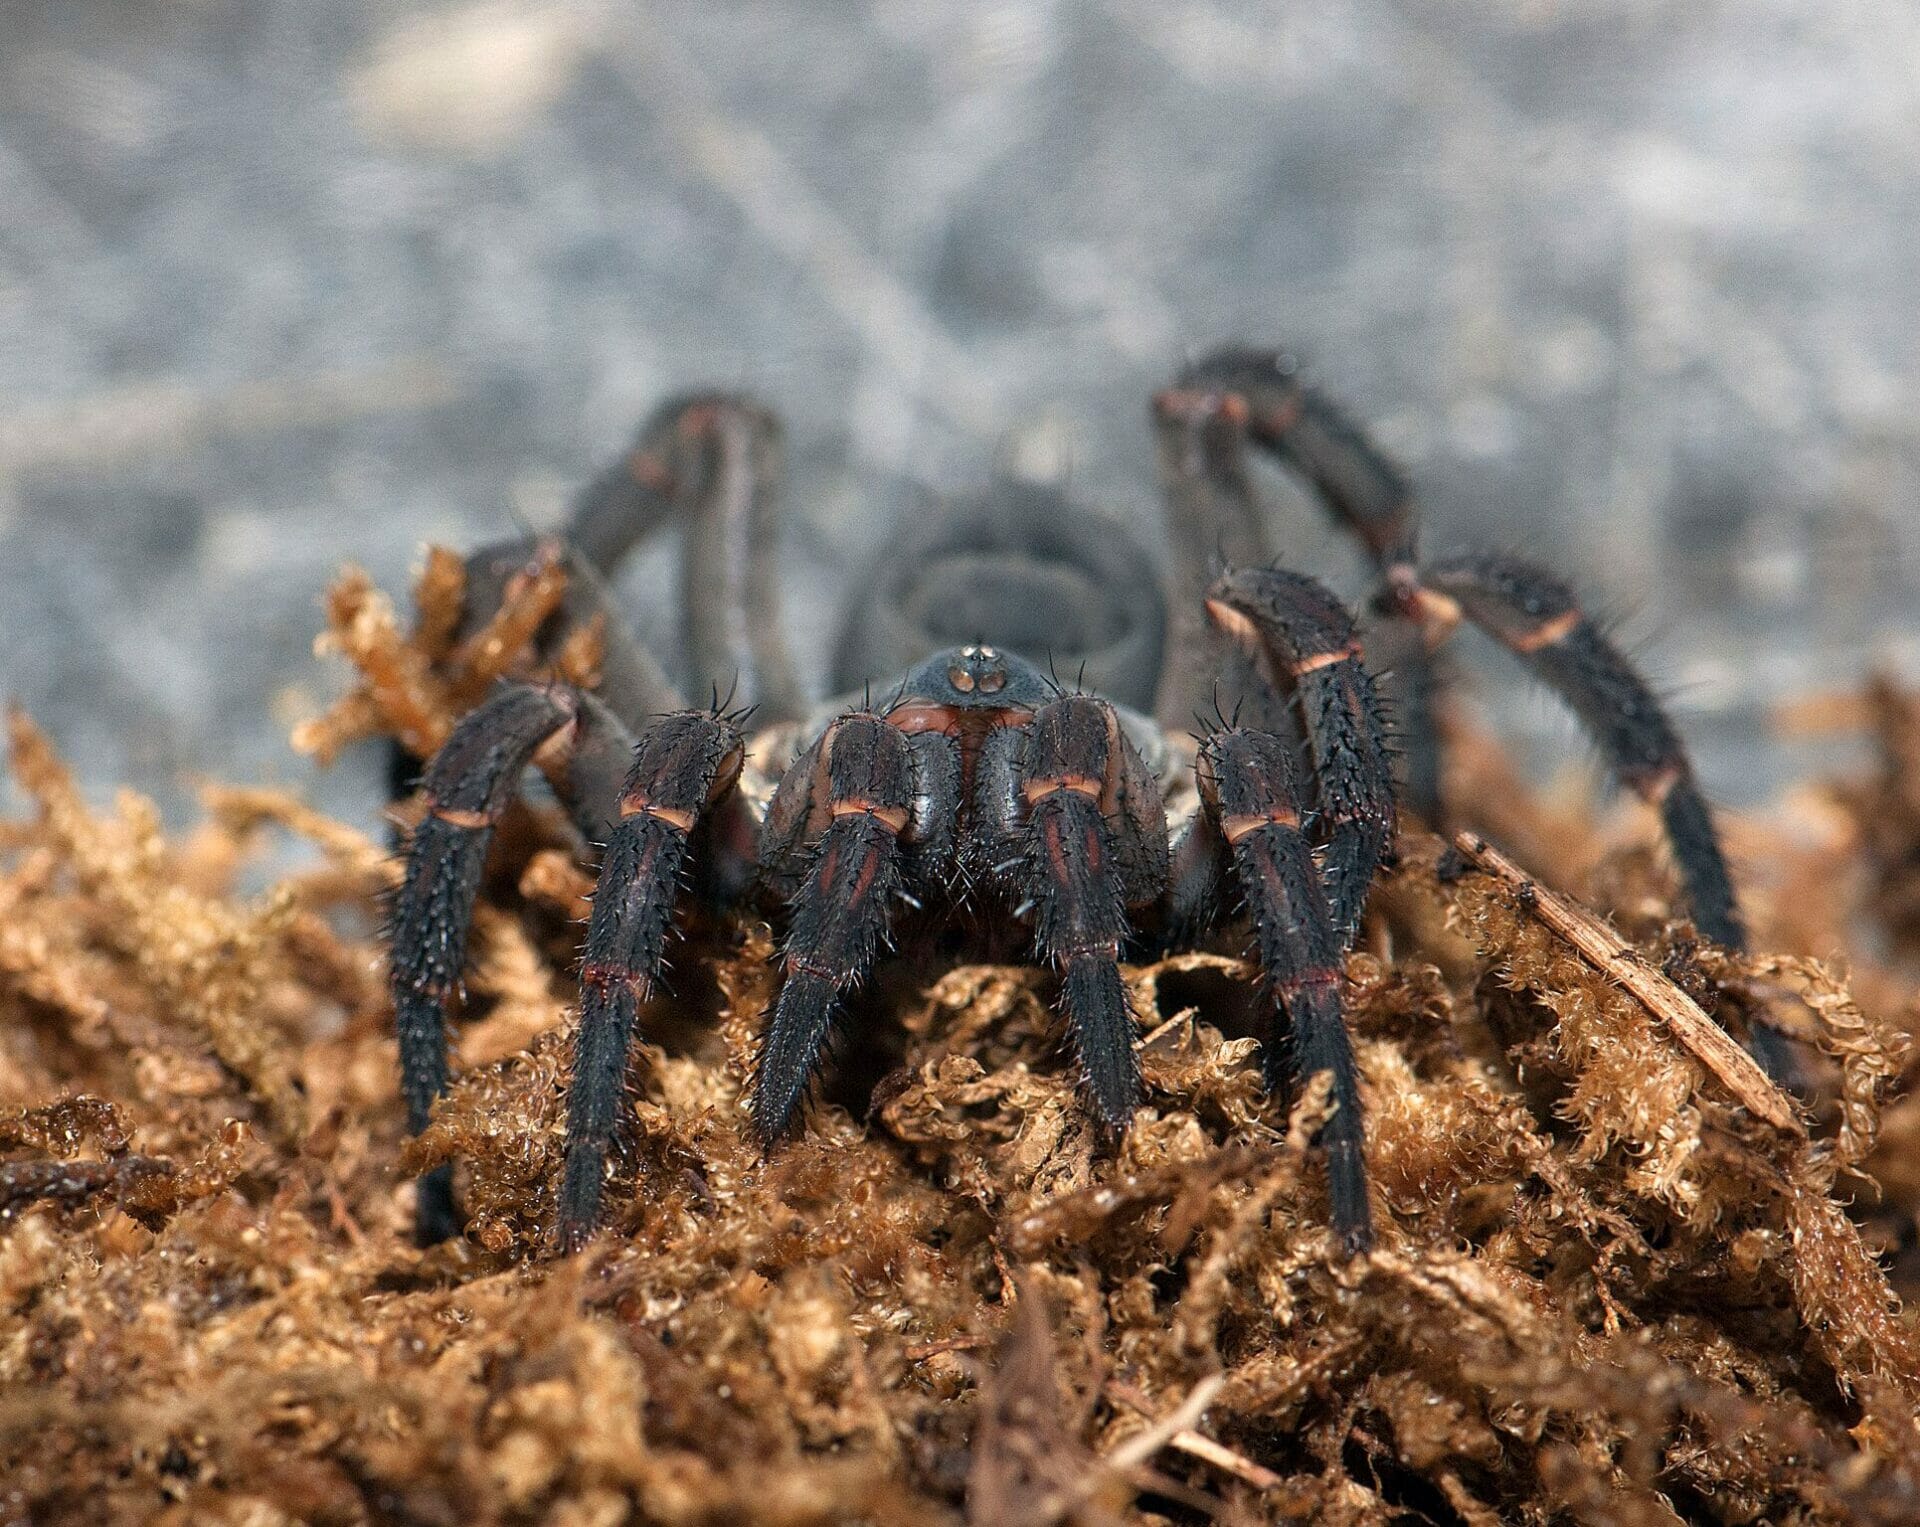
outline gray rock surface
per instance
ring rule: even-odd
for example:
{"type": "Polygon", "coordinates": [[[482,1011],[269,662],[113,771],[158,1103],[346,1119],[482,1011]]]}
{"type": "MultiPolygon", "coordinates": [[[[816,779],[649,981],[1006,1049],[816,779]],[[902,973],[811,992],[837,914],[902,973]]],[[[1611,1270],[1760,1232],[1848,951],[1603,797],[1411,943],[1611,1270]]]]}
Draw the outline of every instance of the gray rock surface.
{"type": "MultiPolygon", "coordinates": [[[[1008,458],[1071,473],[1075,490],[1156,532],[1144,399],[1188,349],[1227,335],[1286,340],[1381,433],[1422,485],[1433,547],[1491,539],[1553,558],[1642,637],[1650,667],[1679,691],[1712,788],[1750,801],[1792,765],[1764,735],[1769,702],[1913,652],[1920,429],[1920,13],[1901,1],[1423,5],[1351,0],[1284,8],[1195,0],[1011,3],[482,0],[431,6],[347,0],[191,0],[165,5],[3,2],[0,49],[0,688],[32,708],[97,787],[128,780],[179,806],[190,773],[294,781],[363,818],[377,795],[371,757],[319,777],[285,748],[286,723],[343,681],[308,653],[320,587],[349,558],[397,590],[424,539],[466,543],[547,520],[663,392],[704,380],[755,388],[787,414],[793,446],[791,622],[817,677],[845,575],[919,482],[970,488],[1008,458]]],[[[1517,699],[1511,669],[1489,662],[1478,684],[1525,737],[1562,738],[1545,701],[1517,699]]],[[[1302,503],[1298,562],[1359,590],[1356,564],[1302,503]]],[[[642,628],[669,641],[662,548],[631,579],[642,628]]]]}

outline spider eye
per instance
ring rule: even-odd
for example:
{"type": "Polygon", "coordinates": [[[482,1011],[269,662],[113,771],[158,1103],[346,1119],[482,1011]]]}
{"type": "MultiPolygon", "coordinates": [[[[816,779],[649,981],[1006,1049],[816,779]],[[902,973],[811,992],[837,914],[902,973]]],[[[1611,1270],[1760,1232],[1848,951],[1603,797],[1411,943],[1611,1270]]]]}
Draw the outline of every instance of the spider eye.
{"type": "Polygon", "coordinates": [[[1008,678],[1003,670],[995,670],[982,675],[978,681],[980,690],[987,693],[995,693],[1004,688],[1008,678]]]}
{"type": "Polygon", "coordinates": [[[956,665],[949,668],[948,679],[955,689],[962,693],[971,693],[975,687],[975,678],[966,669],[956,665]]]}

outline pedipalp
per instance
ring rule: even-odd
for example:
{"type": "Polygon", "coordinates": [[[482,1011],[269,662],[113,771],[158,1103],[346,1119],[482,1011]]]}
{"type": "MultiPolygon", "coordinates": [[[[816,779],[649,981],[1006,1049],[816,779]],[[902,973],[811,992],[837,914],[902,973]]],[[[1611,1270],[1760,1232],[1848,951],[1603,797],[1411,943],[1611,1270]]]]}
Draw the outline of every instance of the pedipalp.
{"type": "Polygon", "coordinates": [[[1164,891],[1167,873],[1166,825],[1160,798],[1110,703],[1083,695],[1067,693],[1034,711],[1013,768],[990,781],[999,790],[1011,785],[1014,798],[983,802],[981,812],[1018,843],[1018,853],[1001,877],[1034,914],[1035,951],[1061,974],[1061,1005],[1074,1034],[1086,1083],[1107,1129],[1122,1131],[1140,1100],[1140,1075],[1133,1047],[1134,1013],[1119,971],[1119,958],[1130,931],[1128,906],[1149,904],[1164,891]]]}
{"type": "Polygon", "coordinates": [[[783,866],[805,863],[791,900],[792,922],[782,953],[783,977],[755,1065],[750,1111],[763,1148],[771,1148],[789,1128],[820,1059],[838,1003],[847,990],[865,976],[892,926],[896,909],[906,891],[907,849],[902,840],[914,819],[916,802],[926,788],[909,738],[878,715],[860,712],[831,724],[814,750],[783,778],[768,816],[769,824],[805,821],[814,830],[777,828],[765,839],[783,866]]]}

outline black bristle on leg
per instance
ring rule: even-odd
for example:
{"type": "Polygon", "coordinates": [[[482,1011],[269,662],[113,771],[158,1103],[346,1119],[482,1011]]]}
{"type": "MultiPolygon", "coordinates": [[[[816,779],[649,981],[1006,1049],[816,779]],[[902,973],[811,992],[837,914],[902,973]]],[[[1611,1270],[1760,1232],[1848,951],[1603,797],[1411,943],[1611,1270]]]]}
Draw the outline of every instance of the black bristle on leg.
{"type": "Polygon", "coordinates": [[[814,867],[797,900],[786,949],[783,981],[759,1053],[752,1103],[753,1118],[762,1146],[772,1148],[790,1127],[820,1059],[841,995],[867,972],[886,934],[903,885],[897,833],[868,812],[837,817],[818,844],[814,867]]]}
{"type": "Polygon", "coordinates": [[[578,1249],[598,1225],[605,1164],[623,1092],[636,1015],[660,975],[694,825],[713,799],[731,785],[740,765],[741,734],[728,718],[705,711],[689,711],[661,718],[640,740],[618,801],[618,819],[604,849],[582,961],[580,1019],[568,1099],[567,1144],[559,1216],[562,1249],[578,1249]]]}
{"type": "MultiPolygon", "coordinates": [[[[411,840],[403,881],[393,900],[389,984],[394,1008],[409,1129],[416,1134],[427,1126],[434,1101],[445,1092],[448,1081],[445,1023],[447,1005],[460,986],[473,910],[494,828],[516,793],[520,777],[539,746],[575,720],[579,706],[571,691],[517,686],[506,689],[463,719],[427,766],[424,779],[427,813],[411,840]]],[[[458,1230],[449,1169],[438,1169],[421,1180],[416,1235],[423,1245],[444,1239],[458,1230]]]]}
{"type": "MultiPolygon", "coordinates": [[[[406,876],[393,907],[390,979],[409,1133],[418,1134],[428,1126],[433,1103],[448,1090],[449,1076],[445,1022],[446,1006],[460,988],[471,922],[492,831],[459,828],[429,815],[414,832],[406,876]]],[[[461,1227],[453,1196],[452,1166],[449,1162],[424,1173],[416,1182],[416,1241],[425,1247],[456,1235],[461,1227]]]]}
{"type": "Polygon", "coordinates": [[[638,1010],[645,993],[637,983],[604,976],[583,976],[580,1013],[568,1099],[567,1137],[558,1216],[560,1249],[569,1252],[579,1249],[598,1226],[607,1153],[615,1128],[638,1010]]]}
{"type": "Polygon", "coordinates": [[[402,1086],[411,1133],[425,1129],[433,1103],[445,1092],[449,1077],[443,1023],[446,1005],[460,988],[472,915],[493,827],[461,826],[429,814],[417,827],[410,844],[407,872],[393,904],[390,980],[402,1068],[402,1086]]]}
{"type": "Polygon", "coordinates": [[[776,1005],[758,1054],[751,1116],[762,1149],[771,1150],[791,1128],[823,1054],[844,985],[835,975],[797,965],[788,961],[776,1005]]]}
{"type": "MultiPolygon", "coordinates": [[[[1746,947],[1747,935],[1718,835],[1680,738],[1652,689],[1582,608],[1569,586],[1546,570],[1517,558],[1469,553],[1440,561],[1421,571],[1418,599],[1431,607],[1438,594],[1443,618],[1465,617],[1504,644],[1574,712],[1617,778],[1659,811],[1696,926],[1706,936],[1735,950],[1746,947]]],[[[1799,1085],[1799,1066],[1790,1046],[1771,1029],[1755,1026],[1748,1047],[1774,1080],[1792,1089],[1799,1085]]]]}

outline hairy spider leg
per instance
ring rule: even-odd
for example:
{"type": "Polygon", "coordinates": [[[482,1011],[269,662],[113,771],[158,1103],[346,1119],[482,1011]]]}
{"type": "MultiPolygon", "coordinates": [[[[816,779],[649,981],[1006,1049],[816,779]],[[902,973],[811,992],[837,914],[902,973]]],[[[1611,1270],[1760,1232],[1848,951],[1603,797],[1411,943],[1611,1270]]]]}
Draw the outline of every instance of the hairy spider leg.
{"type": "MultiPolygon", "coordinates": [[[[1423,568],[1409,599],[1442,637],[1463,617],[1495,637],[1561,698],[1580,721],[1618,780],[1658,810],[1698,929],[1708,937],[1733,949],[1745,949],[1748,937],[1713,819],[1681,740],[1650,687],[1579,604],[1570,587],[1546,570],[1516,558],[1468,553],[1423,568]]],[[[1749,1025],[1748,1047],[1774,1080],[1796,1091],[1803,1086],[1799,1063],[1789,1042],[1767,1025],[1749,1025]]]]}
{"type": "Polygon", "coordinates": [[[694,394],[666,399],[643,422],[625,453],[605,467],[575,498],[563,538],[604,576],[610,577],[639,542],[673,519],[680,492],[677,442],[681,434],[680,416],[700,399],[694,394]]]}
{"type": "MultiPolygon", "coordinates": [[[[725,394],[693,393],[671,398],[651,414],[627,452],[583,490],[558,536],[520,536],[485,546],[465,558],[466,594],[457,638],[477,632],[499,609],[509,587],[545,559],[559,559],[568,580],[561,610],[537,636],[536,655],[549,658],[571,632],[599,618],[604,626],[599,696],[620,716],[643,717],[686,708],[687,697],[628,627],[608,583],[639,542],[679,515],[690,524],[681,577],[692,694],[716,685],[759,707],[763,720],[789,718],[799,711],[799,687],[780,634],[777,555],[780,430],[770,410],[750,400],[725,394]]],[[[394,765],[395,784],[410,784],[404,765],[394,765]]]]}
{"type": "Polygon", "coordinates": [[[606,1159],[622,1094],[637,1013],[659,978],[694,831],[703,814],[732,789],[742,766],[743,739],[733,718],[708,711],[688,711],[661,718],[641,736],[617,801],[617,820],[603,850],[580,972],[580,1017],[568,1097],[565,1165],[559,1207],[559,1236],[564,1250],[577,1250],[597,1227],[606,1159]]]}
{"type": "Polygon", "coordinates": [[[1235,396],[1191,391],[1165,391],[1154,397],[1152,410],[1170,551],[1165,580],[1169,630],[1166,655],[1155,699],[1156,720],[1167,730],[1185,729],[1218,681],[1218,662],[1204,609],[1204,592],[1222,566],[1257,565],[1269,560],[1269,547],[1259,519],[1243,441],[1245,404],[1235,396]]]}
{"type": "MultiPolygon", "coordinates": [[[[433,1102],[447,1090],[448,1077],[444,1010],[461,983],[473,910],[493,829],[517,792],[520,777],[540,746],[579,720],[578,696],[567,689],[507,688],[461,720],[429,765],[424,779],[427,813],[412,837],[404,877],[392,906],[390,974],[409,1130],[417,1134],[427,1126],[433,1102]]],[[[416,1232],[421,1244],[432,1244],[457,1232],[450,1166],[439,1166],[420,1180],[416,1232]]]]}
{"type": "Polygon", "coordinates": [[[681,567],[681,607],[688,672],[696,689],[709,684],[735,689],[742,702],[755,707],[763,724],[797,717],[804,712],[804,699],[784,638],[781,619],[780,496],[783,451],[780,425],[769,409],[742,397],[715,394],[689,399],[679,417],[678,493],[688,532],[681,567]]]}
{"type": "MultiPolygon", "coordinates": [[[[680,515],[684,515],[710,475],[707,442],[718,416],[736,412],[746,418],[771,418],[755,404],[710,393],[690,393],[669,398],[651,413],[622,457],[606,466],[577,496],[566,522],[557,535],[519,537],[484,546],[465,559],[466,596],[459,636],[478,630],[500,606],[507,587],[541,557],[560,557],[567,576],[566,596],[558,616],[540,634],[536,651],[548,656],[571,631],[603,616],[605,653],[598,693],[619,715],[638,718],[684,708],[689,703],[652,654],[630,631],[609,586],[627,557],[642,541],[680,515]]],[[[697,666],[695,693],[721,676],[697,666]]]]}
{"type": "Polygon", "coordinates": [[[687,522],[687,538],[681,564],[681,613],[686,666],[693,692],[714,684],[758,708],[763,722],[791,719],[803,711],[803,695],[781,629],[779,541],[782,446],[780,423],[768,408],[741,395],[705,392],[679,395],[655,410],[624,457],[604,470],[580,497],[563,539],[607,578],[636,543],[676,514],[687,522]]]}
{"type": "MultiPolygon", "coordinates": [[[[1217,411],[1231,416],[1241,426],[1237,431],[1305,482],[1339,525],[1358,540],[1388,586],[1413,567],[1419,522],[1410,486],[1398,468],[1341,409],[1316,390],[1302,384],[1295,359],[1280,351],[1229,347],[1213,351],[1185,369],[1174,386],[1156,398],[1156,412],[1217,411]]],[[[1401,803],[1433,825],[1442,821],[1434,659],[1398,602],[1382,597],[1375,606],[1379,627],[1369,638],[1375,657],[1391,669],[1387,681],[1394,708],[1400,743],[1401,803]]],[[[1267,560],[1282,552],[1276,533],[1270,530],[1261,555],[1228,558],[1241,566],[1267,560]]]]}
{"type": "Polygon", "coordinates": [[[781,985],[758,1052],[750,1104],[754,1125],[763,1147],[771,1149],[791,1126],[821,1057],[840,999],[867,973],[890,931],[897,907],[908,895],[909,850],[902,840],[915,820],[917,804],[932,788],[917,766],[916,751],[907,734],[869,711],[836,720],[782,778],[769,807],[761,854],[771,881],[791,885],[792,917],[783,952],[781,985]]]}
{"type": "Polygon", "coordinates": [[[1309,483],[1336,519],[1358,537],[1381,570],[1412,556],[1417,520],[1411,490],[1404,475],[1334,403],[1300,381],[1298,363],[1284,352],[1230,347],[1217,349],[1184,369],[1175,389],[1225,393],[1240,399],[1249,438],[1287,464],[1309,483]]]}
{"type": "Polygon", "coordinates": [[[1068,693],[1034,710],[1023,736],[1004,729],[984,746],[975,795],[977,824],[1012,851],[997,867],[996,879],[1034,913],[1035,951],[1061,974],[1061,1005],[1074,1037],[1084,1079],[1105,1128],[1124,1130],[1140,1100],[1141,1084],[1134,1048],[1134,1012],[1119,971],[1119,956],[1129,932],[1129,908],[1151,904],[1164,893],[1168,870],[1166,821],[1158,786],[1106,700],[1068,693]]]}
{"type": "Polygon", "coordinates": [[[1373,880],[1386,860],[1396,822],[1392,770],[1381,719],[1381,705],[1347,611],[1317,579],[1280,569],[1238,569],[1223,574],[1208,590],[1206,611],[1231,641],[1263,662],[1269,683],[1297,695],[1314,763],[1317,819],[1326,838],[1321,863],[1333,924],[1343,950],[1354,942],[1373,880]]]}
{"type": "MultiPolygon", "coordinates": [[[[1275,1001],[1290,1017],[1292,1072],[1302,1083],[1322,1072],[1329,1074],[1334,1110],[1317,1137],[1326,1154],[1332,1227],[1350,1255],[1366,1250],[1373,1240],[1364,1155],[1364,1127],[1355,1060],[1343,1013],[1344,974],[1341,943],[1302,823],[1302,802],[1289,743],[1273,734],[1230,727],[1203,739],[1196,768],[1213,842],[1225,850],[1255,930],[1258,959],[1275,1001]]],[[[1270,1091],[1280,1092],[1288,1075],[1277,1025],[1269,1024],[1262,1036],[1264,1078],[1270,1091]]]]}
{"type": "MultiPolygon", "coordinates": [[[[558,560],[567,578],[561,607],[535,637],[535,657],[549,660],[570,633],[598,620],[602,636],[598,696],[616,715],[635,719],[682,710],[688,700],[649,649],[632,632],[609,585],[627,554],[679,512],[691,520],[683,571],[683,610],[689,612],[687,640],[692,669],[704,684],[726,685],[775,720],[798,713],[800,691],[781,638],[776,570],[779,428],[770,411],[748,400],[708,392],[670,398],[651,414],[627,451],[582,490],[559,536],[523,536],[488,544],[464,559],[465,593],[457,640],[479,631],[500,608],[510,587],[545,562],[558,560]],[[694,610],[706,611],[702,631],[693,630],[694,610]]],[[[421,776],[416,762],[397,741],[388,747],[389,799],[409,795],[421,776]]]]}
{"type": "MultiPolygon", "coordinates": [[[[583,549],[564,537],[520,537],[487,545],[466,558],[462,617],[454,635],[460,641],[481,630],[500,608],[515,581],[533,575],[543,564],[558,562],[566,577],[560,607],[535,636],[532,647],[536,660],[550,661],[570,633],[598,622],[601,640],[597,696],[615,715],[638,718],[684,708],[687,702],[652,652],[632,633],[601,568],[583,549]]],[[[387,770],[389,800],[402,799],[416,788],[422,775],[419,763],[397,739],[389,744],[387,770]]]]}
{"type": "MultiPolygon", "coordinates": [[[[1730,947],[1744,947],[1745,931],[1712,820],[1677,735],[1647,685],[1593,622],[1582,615],[1567,585],[1542,568],[1508,557],[1469,553],[1421,567],[1416,564],[1416,517],[1406,480],[1359,428],[1321,395],[1301,384],[1292,358],[1276,352],[1226,347],[1188,367],[1175,391],[1221,392],[1242,404],[1247,436],[1301,473],[1339,520],[1364,543],[1386,581],[1378,607],[1424,625],[1430,637],[1443,636],[1463,615],[1507,645],[1570,706],[1622,781],[1659,808],[1701,931],[1730,947]]],[[[1427,651],[1438,642],[1410,643],[1392,629],[1390,662],[1408,806],[1430,821],[1439,822],[1438,747],[1433,712],[1435,676],[1427,651]]],[[[1780,1049],[1770,1031],[1755,1030],[1758,1049],[1780,1049]]]]}
{"type": "MultiPolygon", "coordinates": [[[[1658,811],[1698,929],[1708,937],[1735,950],[1746,948],[1747,934],[1713,820],[1681,740],[1649,686],[1579,604],[1570,587],[1544,569],[1513,557],[1466,553],[1428,565],[1402,593],[1441,638],[1464,618],[1496,638],[1562,699],[1579,720],[1617,778],[1658,811]]],[[[1791,1044],[1771,1027],[1758,1023],[1748,1026],[1748,1047],[1773,1079],[1792,1090],[1804,1090],[1803,1077],[1791,1044]]]]}
{"type": "Polygon", "coordinates": [[[1617,778],[1660,812],[1700,930],[1720,943],[1743,949],[1746,937],[1727,868],[1709,813],[1680,738],[1651,689],[1580,606],[1569,586],[1542,568],[1509,556],[1470,554],[1439,560],[1422,570],[1415,605],[1441,636],[1463,617],[1497,639],[1556,694],[1577,717],[1617,778]]]}

